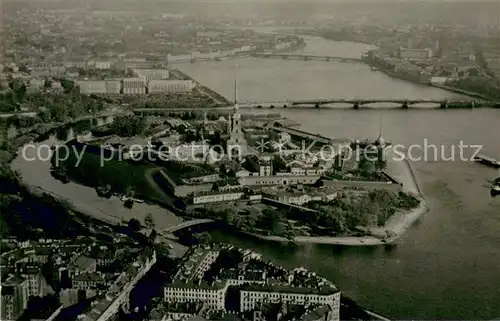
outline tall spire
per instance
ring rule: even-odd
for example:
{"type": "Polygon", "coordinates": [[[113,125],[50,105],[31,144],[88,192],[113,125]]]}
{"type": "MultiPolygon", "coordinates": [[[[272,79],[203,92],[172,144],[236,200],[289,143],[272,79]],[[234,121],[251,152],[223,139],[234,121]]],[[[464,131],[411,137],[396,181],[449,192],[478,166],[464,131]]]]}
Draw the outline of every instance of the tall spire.
{"type": "Polygon", "coordinates": [[[237,110],[239,109],[238,102],[238,92],[237,75],[237,70],[238,66],[236,63],[235,67],[234,82],[234,106],[235,110],[237,110]]]}
{"type": "Polygon", "coordinates": [[[379,138],[382,137],[382,118],[380,115],[379,122],[379,138]]]}
{"type": "Polygon", "coordinates": [[[383,137],[382,136],[382,119],[380,116],[379,123],[379,134],[377,140],[376,139],[375,144],[381,146],[385,145],[385,141],[383,137]]]}

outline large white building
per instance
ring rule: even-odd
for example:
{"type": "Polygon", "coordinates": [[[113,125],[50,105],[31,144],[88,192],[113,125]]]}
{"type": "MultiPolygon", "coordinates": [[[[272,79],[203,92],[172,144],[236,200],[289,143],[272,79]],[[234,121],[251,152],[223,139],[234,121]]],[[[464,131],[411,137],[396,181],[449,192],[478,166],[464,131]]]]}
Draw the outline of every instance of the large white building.
{"type": "Polygon", "coordinates": [[[190,80],[150,80],[148,86],[148,93],[178,93],[189,92],[193,90],[194,86],[194,82],[190,80]]]}
{"type": "Polygon", "coordinates": [[[121,88],[121,82],[118,80],[106,80],[106,93],[109,94],[120,94],[121,88]]]}
{"type": "Polygon", "coordinates": [[[425,49],[414,49],[404,48],[400,47],[399,50],[398,55],[399,53],[399,58],[403,59],[414,60],[423,60],[432,58],[432,49],[429,48],[425,49]]]}
{"type": "Polygon", "coordinates": [[[80,81],[76,81],[76,85],[80,88],[80,93],[83,94],[103,94],[107,93],[106,82],[107,81],[101,80],[78,80],[80,81]]]}
{"type": "Polygon", "coordinates": [[[80,93],[85,94],[119,94],[121,89],[121,84],[119,80],[79,80],[75,83],[80,89],[80,93]]]}
{"type": "Polygon", "coordinates": [[[276,303],[285,302],[299,305],[314,304],[322,304],[329,305],[332,309],[332,316],[334,320],[339,320],[340,300],[341,293],[335,288],[327,285],[317,288],[296,287],[277,285],[270,286],[270,285],[249,284],[249,285],[243,287],[240,293],[240,312],[255,310],[254,309],[264,302],[272,302],[276,303]]]}
{"type": "Polygon", "coordinates": [[[215,191],[201,192],[193,195],[193,204],[203,204],[221,202],[228,202],[235,201],[240,199],[244,196],[244,192],[240,190],[236,190],[234,191],[215,191]]]}
{"type": "Polygon", "coordinates": [[[136,75],[140,77],[144,77],[145,80],[147,85],[149,85],[149,82],[153,80],[164,80],[169,79],[170,74],[168,70],[166,69],[135,69],[133,70],[136,75]]]}
{"type": "Polygon", "coordinates": [[[306,185],[313,185],[319,180],[321,176],[317,175],[308,176],[288,175],[275,175],[271,176],[252,176],[240,177],[238,180],[239,184],[245,186],[261,186],[284,185],[282,186],[291,185],[303,184],[306,185]]]}
{"type": "Polygon", "coordinates": [[[123,94],[131,95],[140,94],[145,94],[146,90],[146,86],[145,79],[141,77],[137,77],[135,78],[124,78],[123,81],[123,94]]]}
{"type": "Polygon", "coordinates": [[[107,70],[111,69],[111,62],[109,61],[89,61],[86,66],[93,67],[96,69],[103,70],[107,70]]]}
{"type": "Polygon", "coordinates": [[[15,320],[19,318],[27,307],[29,296],[29,283],[26,279],[13,275],[11,275],[1,280],[0,289],[0,320],[15,320]]]}
{"type": "MultiPolygon", "coordinates": [[[[229,286],[240,286],[239,311],[244,312],[254,310],[259,307],[261,303],[288,303],[307,306],[312,305],[328,306],[329,314],[328,321],[339,321],[340,297],[340,291],[330,282],[302,268],[298,268],[291,272],[262,261],[259,256],[247,251],[243,252],[243,262],[236,268],[224,269],[211,285],[201,280],[212,264],[219,256],[220,246],[191,249],[182,259],[183,264],[174,277],[174,281],[164,288],[164,299],[166,303],[202,302],[206,308],[221,310],[225,309],[225,300],[229,286]],[[273,276],[268,275],[267,268],[271,268],[274,272],[273,276]]],[[[226,250],[230,250],[234,247],[226,247],[226,250]]]]}
{"type": "Polygon", "coordinates": [[[195,248],[185,256],[185,263],[177,273],[172,283],[164,288],[164,300],[169,303],[178,302],[203,302],[209,307],[222,310],[225,305],[225,296],[228,286],[228,282],[215,282],[212,284],[208,284],[202,280],[205,273],[219,256],[219,250],[211,248],[209,249],[195,248]]]}
{"type": "Polygon", "coordinates": [[[225,309],[225,297],[228,287],[228,281],[220,282],[215,282],[212,284],[208,284],[202,281],[196,282],[190,281],[184,282],[180,280],[177,280],[164,289],[164,297],[165,301],[170,303],[177,302],[204,302],[206,306],[214,309],[221,310],[225,309]]]}

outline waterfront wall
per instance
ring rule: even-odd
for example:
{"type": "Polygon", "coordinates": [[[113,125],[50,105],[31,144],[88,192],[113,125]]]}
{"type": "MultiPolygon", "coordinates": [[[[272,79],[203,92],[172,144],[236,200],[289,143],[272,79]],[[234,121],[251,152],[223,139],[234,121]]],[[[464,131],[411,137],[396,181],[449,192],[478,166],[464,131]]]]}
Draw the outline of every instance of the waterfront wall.
{"type": "Polygon", "coordinates": [[[348,189],[355,190],[365,190],[369,191],[378,190],[387,190],[394,193],[398,193],[401,192],[403,187],[401,183],[386,182],[368,181],[354,181],[332,180],[323,180],[323,185],[334,189],[340,191],[348,189]]]}
{"type": "Polygon", "coordinates": [[[56,319],[59,315],[63,308],[62,304],[48,319],[45,320],[48,321],[55,321],[56,319]]]}

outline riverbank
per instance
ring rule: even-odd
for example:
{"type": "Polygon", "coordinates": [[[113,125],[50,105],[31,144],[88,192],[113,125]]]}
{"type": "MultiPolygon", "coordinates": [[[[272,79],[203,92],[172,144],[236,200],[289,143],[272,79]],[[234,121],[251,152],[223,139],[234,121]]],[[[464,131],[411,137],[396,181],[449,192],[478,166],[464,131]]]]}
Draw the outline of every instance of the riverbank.
{"type": "Polygon", "coordinates": [[[183,219],[158,205],[152,205],[145,203],[136,203],[132,209],[125,208],[122,201],[117,197],[107,199],[99,197],[93,188],[77,184],[72,182],[65,184],[59,181],[50,175],[51,164],[49,155],[52,151],[47,148],[38,148],[42,146],[52,146],[61,142],[53,136],[42,142],[34,143],[39,137],[43,137],[54,130],[66,127],[81,121],[95,117],[91,115],[86,115],[65,123],[58,123],[44,124],[43,130],[33,130],[24,135],[30,139],[19,146],[15,146],[17,153],[11,160],[10,167],[21,174],[21,182],[28,187],[34,193],[46,193],[61,201],[68,202],[75,211],[102,220],[111,224],[116,224],[132,218],[137,218],[142,222],[148,213],[152,214],[156,224],[159,229],[167,228],[180,223],[183,219]],[[28,148],[23,156],[23,146],[28,143],[32,143],[34,148],[28,148]]]}
{"type": "MultiPolygon", "coordinates": [[[[430,79],[423,79],[399,72],[396,72],[387,68],[387,67],[380,63],[379,64],[376,60],[364,58],[360,60],[366,64],[372,67],[376,67],[376,71],[379,71],[393,78],[401,80],[410,82],[417,85],[429,86],[437,88],[454,93],[486,101],[495,101],[492,97],[488,97],[482,94],[465,90],[458,88],[450,86],[433,83],[430,82],[430,79]]],[[[496,108],[496,105],[491,106],[496,108]]]]}

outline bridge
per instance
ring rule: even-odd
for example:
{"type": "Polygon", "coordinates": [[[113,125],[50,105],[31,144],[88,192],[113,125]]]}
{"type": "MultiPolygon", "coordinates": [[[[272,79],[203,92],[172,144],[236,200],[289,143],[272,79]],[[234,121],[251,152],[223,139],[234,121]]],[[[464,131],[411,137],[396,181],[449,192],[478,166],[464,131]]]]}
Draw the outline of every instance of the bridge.
{"type": "Polygon", "coordinates": [[[178,231],[192,226],[204,224],[213,222],[215,220],[209,219],[196,219],[192,220],[186,221],[171,227],[164,229],[159,232],[159,234],[171,234],[178,231]]]}
{"type": "Polygon", "coordinates": [[[456,105],[463,104],[470,104],[474,105],[476,102],[469,100],[459,100],[451,101],[440,99],[315,99],[311,100],[301,100],[291,101],[291,106],[302,105],[315,105],[319,106],[327,104],[347,104],[351,105],[355,108],[370,104],[377,103],[385,103],[398,104],[405,108],[418,104],[437,104],[441,106],[451,105],[456,104],[456,105]]]}
{"type": "Polygon", "coordinates": [[[500,102],[477,100],[479,101],[469,100],[455,100],[433,99],[406,99],[398,98],[394,99],[390,98],[384,99],[375,98],[351,99],[341,99],[329,98],[327,99],[290,100],[288,101],[264,102],[253,102],[247,101],[240,104],[240,108],[262,108],[267,107],[274,108],[285,107],[287,108],[294,107],[298,108],[303,107],[312,107],[319,108],[325,105],[333,105],[335,104],[350,105],[355,109],[372,104],[392,104],[399,105],[398,108],[405,108],[416,107],[416,105],[425,104],[437,105],[441,108],[456,107],[464,108],[487,107],[500,107],[500,102]]]}
{"type": "MultiPolygon", "coordinates": [[[[393,99],[389,98],[385,99],[374,98],[354,99],[342,99],[329,98],[325,99],[321,99],[270,101],[263,101],[259,102],[253,101],[244,101],[239,103],[239,108],[289,108],[312,107],[319,108],[325,105],[336,104],[351,105],[355,110],[370,104],[380,104],[382,103],[399,105],[398,108],[409,108],[421,104],[428,104],[437,105],[441,108],[446,108],[456,106],[469,108],[482,107],[491,107],[500,106],[500,102],[488,101],[460,100],[426,99],[403,99],[399,98],[393,99]]],[[[181,112],[196,111],[200,112],[221,111],[231,111],[235,108],[232,106],[223,106],[204,108],[195,107],[175,108],[139,108],[133,109],[133,113],[140,115],[175,112],[181,112]]]]}
{"type": "Polygon", "coordinates": [[[296,54],[274,53],[255,53],[251,56],[262,58],[270,58],[270,57],[286,59],[295,59],[307,61],[311,60],[318,61],[325,61],[346,62],[362,62],[361,58],[352,58],[332,56],[311,55],[303,54],[296,54]]]}

